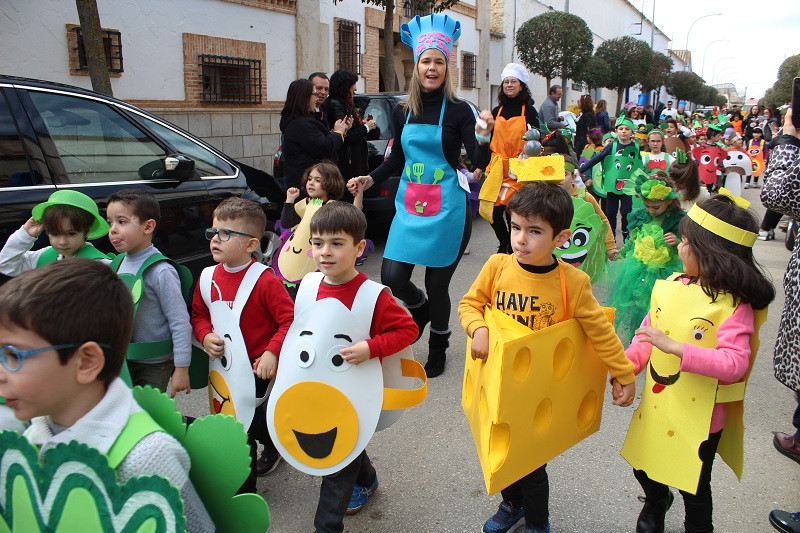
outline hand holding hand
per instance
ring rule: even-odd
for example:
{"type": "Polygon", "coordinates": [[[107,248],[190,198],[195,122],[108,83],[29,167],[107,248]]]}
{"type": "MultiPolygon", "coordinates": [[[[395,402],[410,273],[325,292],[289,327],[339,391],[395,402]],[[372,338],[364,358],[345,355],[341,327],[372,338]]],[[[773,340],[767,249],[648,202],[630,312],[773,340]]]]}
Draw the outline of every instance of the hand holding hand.
{"type": "Polygon", "coordinates": [[[224,350],[224,342],[222,338],[217,334],[212,332],[206,335],[203,339],[203,346],[208,355],[213,358],[217,358],[221,356],[224,350]]]}
{"type": "Polygon", "coordinates": [[[172,376],[172,389],[170,393],[170,398],[174,398],[178,392],[185,391],[187,395],[191,392],[188,367],[176,367],[172,376]]]}
{"type": "Polygon", "coordinates": [[[43,231],[43,226],[41,222],[36,222],[32,216],[24,223],[23,228],[29,236],[33,238],[37,238],[43,231]]]}
{"type": "Polygon", "coordinates": [[[649,343],[665,353],[670,353],[682,358],[683,354],[683,344],[672,339],[662,331],[652,326],[646,326],[636,329],[635,334],[638,340],[649,343]]]}
{"type": "Polygon", "coordinates": [[[635,396],[635,382],[625,385],[619,383],[616,378],[612,378],[611,385],[612,383],[612,398],[613,396],[612,404],[619,406],[626,407],[631,405],[635,396]]]}
{"type": "Polygon", "coordinates": [[[608,260],[613,261],[617,258],[619,253],[619,249],[615,248],[614,249],[608,250],[606,252],[608,260]]]}
{"type": "Polygon", "coordinates": [[[253,363],[253,372],[261,379],[265,380],[273,378],[276,374],[278,363],[278,359],[271,351],[267,350],[258,358],[253,363]]]}
{"type": "Polygon", "coordinates": [[[349,347],[341,349],[340,352],[344,360],[351,364],[357,365],[370,359],[370,350],[366,341],[361,341],[349,347]]]}
{"type": "Polygon", "coordinates": [[[300,192],[299,188],[293,187],[291,187],[287,189],[286,194],[286,203],[294,203],[299,196],[300,192]]]}
{"type": "Polygon", "coordinates": [[[488,356],[489,342],[489,332],[487,327],[480,327],[473,332],[471,347],[471,355],[473,360],[476,359],[486,360],[488,356]]]}
{"type": "Polygon", "coordinates": [[[364,190],[368,189],[374,182],[371,176],[367,175],[368,176],[359,176],[351,178],[347,183],[347,187],[350,193],[355,196],[359,191],[360,186],[364,190]]]}
{"type": "Polygon", "coordinates": [[[677,237],[673,232],[669,232],[664,235],[664,240],[668,245],[672,246],[676,246],[678,243],[677,237]]]}

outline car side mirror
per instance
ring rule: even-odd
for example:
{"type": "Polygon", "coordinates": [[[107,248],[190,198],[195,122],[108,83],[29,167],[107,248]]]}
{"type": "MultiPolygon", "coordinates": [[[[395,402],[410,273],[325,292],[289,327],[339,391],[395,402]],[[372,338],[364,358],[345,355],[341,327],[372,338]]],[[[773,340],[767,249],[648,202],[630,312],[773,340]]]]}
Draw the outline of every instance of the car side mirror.
{"type": "Polygon", "coordinates": [[[138,173],[142,179],[172,179],[183,182],[190,179],[194,176],[195,163],[193,160],[183,155],[168,155],[162,160],[154,160],[140,167],[138,173]]]}

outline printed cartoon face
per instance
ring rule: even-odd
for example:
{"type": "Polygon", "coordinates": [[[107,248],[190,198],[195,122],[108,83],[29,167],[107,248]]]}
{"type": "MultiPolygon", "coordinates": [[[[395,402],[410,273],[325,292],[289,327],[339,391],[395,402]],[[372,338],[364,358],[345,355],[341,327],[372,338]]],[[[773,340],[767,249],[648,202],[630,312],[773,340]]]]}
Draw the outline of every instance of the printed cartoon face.
{"type": "Polygon", "coordinates": [[[613,187],[610,189],[606,186],[606,191],[619,193],[623,188],[626,182],[632,175],[635,170],[642,167],[642,163],[638,145],[634,143],[627,146],[618,148],[614,155],[606,158],[603,162],[603,173],[607,183],[613,187]]]}
{"type": "Polygon", "coordinates": [[[717,179],[717,173],[720,168],[720,165],[725,156],[724,152],[721,148],[714,146],[697,146],[692,151],[692,156],[697,162],[700,181],[705,184],[714,184],[717,179]]]}
{"type": "Polygon", "coordinates": [[[607,228],[595,211],[592,205],[580,198],[573,197],[574,214],[570,228],[572,232],[570,239],[563,245],[553,250],[556,256],[587,273],[593,281],[603,271],[606,260],[604,241],[607,228]]]}
{"type": "Polygon", "coordinates": [[[315,271],[316,267],[311,253],[310,236],[310,222],[313,215],[323,204],[318,200],[313,200],[305,205],[305,210],[301,215],[301,221],[294,229],[289,237],[280,250],[277,261],[277,265],[281,276],[287,281],[295,283],[299,282],[307,273],[315,271]]]}

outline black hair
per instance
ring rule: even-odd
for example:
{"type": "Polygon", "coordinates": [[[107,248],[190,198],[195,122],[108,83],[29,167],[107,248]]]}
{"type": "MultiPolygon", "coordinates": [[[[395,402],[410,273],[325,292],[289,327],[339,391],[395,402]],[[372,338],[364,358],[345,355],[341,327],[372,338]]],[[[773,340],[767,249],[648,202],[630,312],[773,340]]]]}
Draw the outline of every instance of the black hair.
{"type": "Polygon", "coordinates": [[[313,80],[313,78],[318,77],[325,79],[329,79],[326,73],[322,72],[313,72],[308,76],[308,80],[313,80]]]}
{"type": "Polygon", "coordinates": [[[330,97],[336,98],[343,101],[348,100],[350,96],[349,92],[351,87],[358,81],[358,76],[353,72],[346,70],[337,70],[330,76],[330,97]]]}
{"type": "MultiPolygon", "coordinates": [[[[534,105],[532,96],[528,85],[520,80],[521,89],[518,97],[523,105],[532,106],[534,105]]],[[[498,90],[497,97],[498,104],[500,107],[504,105],[511,99],[504,93],[502,83],[498,90]]]]}
{"type": "Polygon", "coordinates": [[[281,111],[281,117],[311,116],[311,111],[309,103],[314,89],[313,83],[307,79],[299,79],[290,83],[287,92],[286,100],[284,106],[281,111]]]}
{"type": "Polygon", "coordinates": [[[43,213],[41,222],[48,235],[61,235],[65,234],[63,225],[64,221],[69,221],[73,229],[83,234],[85,239],[89,233],[96,219],[93,214],[85,210],[75,206],[62,204],[52,204],[45,209],[43,213]]]}

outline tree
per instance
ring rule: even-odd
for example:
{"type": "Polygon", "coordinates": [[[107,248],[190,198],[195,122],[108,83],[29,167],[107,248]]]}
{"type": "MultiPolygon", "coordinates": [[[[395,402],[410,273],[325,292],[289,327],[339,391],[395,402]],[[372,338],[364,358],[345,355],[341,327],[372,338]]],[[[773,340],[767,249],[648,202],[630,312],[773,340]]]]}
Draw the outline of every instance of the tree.
{"type": "Polygon", "coordinates": [[[765,95],[759,102],[760,105],[766,105],[771,104],[782,105],[791,101],[792,85],[794,77],[800,76],[800,54],[786,58],[778,69],[778,78],[772,87],[766,91],[765,95]]]}
{"type": "MultiPolygon", "coordinates": [[[[399,91],[394,65],[394,35],[393,22],[396,4],[395,0],[362,0],[363,3],[381,7],[385,9],[383,34],[384,48],[384,55],[381,59],[380,68],[384,75],[385,91],[399,91]]],[[[408,5],[418,12],[440,12],[458,3],[458,0],[400,0],[402,7],[408,5]]],[[[334,0],[335,5],[344,0],[334,0]]]]}
{"type": "MultiPolygon", "coordinates": [[[[580,68],[591,56],[593,50],[592,33],[583,19],[572,14],[556,11],[551,11],[530,19],[522,24],[516,33],[516,47],[520,55],[521,60],[530,71],[545,77],[548,89],[554,78],[561,77],[563,89],[567,93],[566,79],[577,79],[580,68]]],[[[563,106],[566,98],[561,100],[563,106]]]]}
{"type": "Polygon", "coordinates": [[[698,75],[693,72],[685,71],[672,72],[668,77],[666,85],[668,93],[672,95],[678,100],[695,101],[700,97],[704,85],[702,80],[698,75]]]}
{"type": "Polygon", "coordinates": [[[606,87],[610,84],[611,72],[610,67],[606,61],[595,54],[584,63],[575,79],[583,82],[587,85],[589,90],[602,87],[606,87]]]}
{"type": "Polygon", "coordinates": [[[76,0],[76,4],[89,74],[93,90],[109,96],[113,96],[105,50],[102,37],[99,15],[96,0],[76,0]]]}
{"type": "Polygon", "coordinates": [[[645,76],[652,54],[649,47],[645,42],[629,36],[625,36],[604,41],[596,50],[596,55],[606,61],[610,68],[611,74],[607,88],[618,90],[618,97],[615,112],[621,109],[624,90],[640,82],[645,76]]]}
{"type": "Polygon", "coordinates": [[[639,81],[642,88],[643,92],[660,91],[661,87],[666,84],[669,75],[673,67],[673,59],[662,53],[656,51],[652,53],[650,61],[643,77],[639,81]]]}

